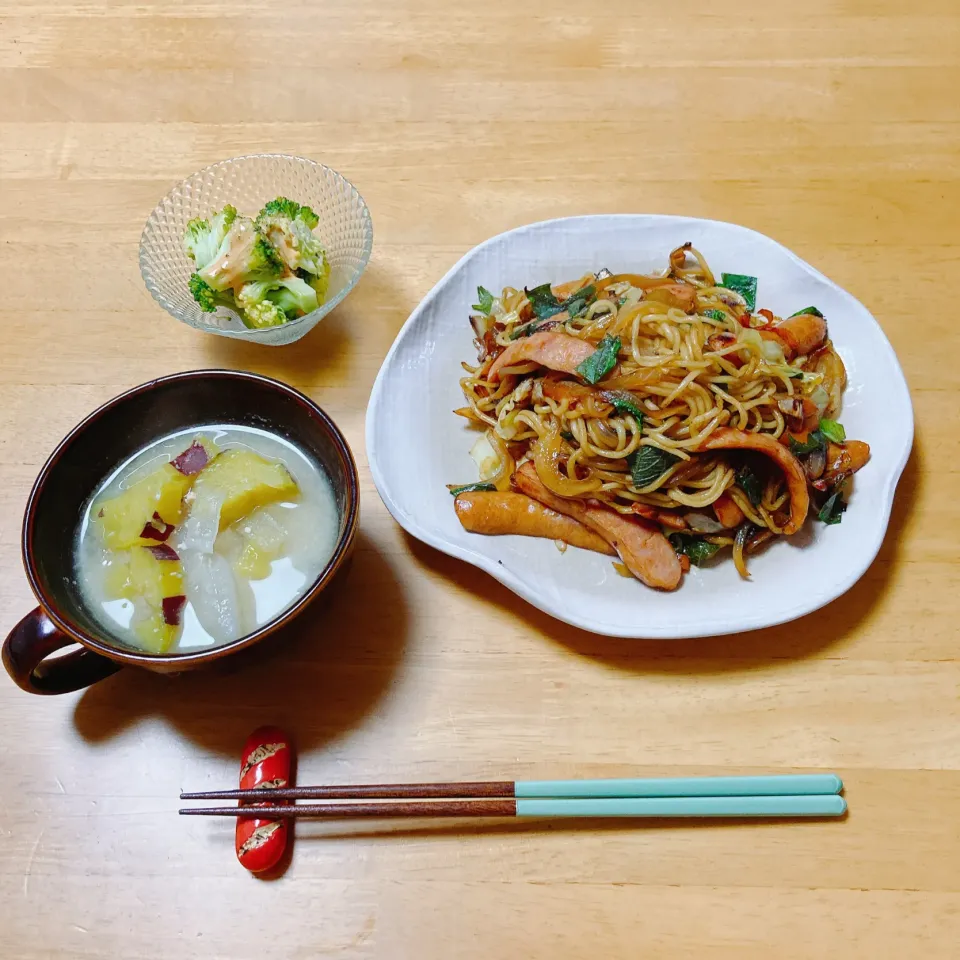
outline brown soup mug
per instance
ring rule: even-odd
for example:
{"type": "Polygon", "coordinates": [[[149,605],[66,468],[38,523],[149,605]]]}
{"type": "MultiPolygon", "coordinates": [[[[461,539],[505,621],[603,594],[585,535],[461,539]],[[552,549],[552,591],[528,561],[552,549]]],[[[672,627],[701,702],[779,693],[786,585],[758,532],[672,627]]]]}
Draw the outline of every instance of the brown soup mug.
{"type": "Polygon", "coordinates": [[[178,672],[199,667],[249,647],[293,620],[325,589],[350,555],[360,516],[357,467],[343,435],[324,411],[303,394],[276,380],[246,372],[203,370],[176,374],[145,383],[109,401],[78,424],[57,447],[38,476],[27,503],[22,532],[23,564],[40,605],[23,619],[6,638],[2,650],[3,665],[20,688],[36,694],[56,694],[80,689],[108,676],[125,666],[137,666],[158,672],[178,672]],[[161,436],[210,423],[240,424],[268,430],[295,444],[323,468],[332,484],[340,518],[338,540],[332,557],[310,587],[294,604],[257,630],[237,640],[207,650],[153,655],[124,646],[112,640],[85,607],[76,582],[74,555],[76,531],[86,501],[115,466],[161,436]],[[53,652],[76,643],[81,648],[52,658],[53,652]]]}

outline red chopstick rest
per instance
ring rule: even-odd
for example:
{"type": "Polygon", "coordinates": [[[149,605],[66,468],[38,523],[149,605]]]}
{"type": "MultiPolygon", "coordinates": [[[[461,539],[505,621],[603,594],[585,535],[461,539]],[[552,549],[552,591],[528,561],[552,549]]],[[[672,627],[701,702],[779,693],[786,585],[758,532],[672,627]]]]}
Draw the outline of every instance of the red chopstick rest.
{"type": "MultiPolygon", "coordinates": [[[[257,729],[247,739],[242,752],[239,783],[240,789],[267,788],[283,788],[289,786],[292,767],[292,744],[288,735],[277,727],[265,726],[257,729]]],[[[286,820],[269,820],[253,816],[238,818],[236,828],[236,852],[239,862],[252,873],[262,873],[276,866],[283,854],[287,843],[288,824],[286,820]]],[[[249,804],[254,808],[263,804],[249,804]]]]}

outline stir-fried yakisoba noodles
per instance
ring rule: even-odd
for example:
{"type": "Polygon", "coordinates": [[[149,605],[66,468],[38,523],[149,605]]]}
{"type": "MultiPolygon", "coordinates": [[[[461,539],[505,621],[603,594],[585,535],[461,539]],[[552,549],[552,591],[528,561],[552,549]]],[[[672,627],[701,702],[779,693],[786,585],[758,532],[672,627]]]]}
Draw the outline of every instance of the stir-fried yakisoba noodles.
{"type": "Polygon", "coordinates": [[[715,277],[699,251],[688,243],[669,254],[669,268],[659,277],[601,271],[569,282],[526,289],[504,288],[498,298],[481,286],[471,319],[479,358],[460,382],[468,405],[455,411],[486,430],[471,451],[480,469],[480,482],[450,487],[463,527],[477,533],[523,533],[619,555],[618,570],[659,588],[675,589],[690,561],[698,565],[729,545],[740,574],[746,576],[745,556],[774,536],[795,534],[811,509],[826,524],[841,521],[849,477],[869,459],[868,445],[847,439],[837,419],[846,382],[844,365],[828,339],[826,318],[811,305],[782,320],[767,310],[755,311],[756,278],[740,274],[715,277]]]}

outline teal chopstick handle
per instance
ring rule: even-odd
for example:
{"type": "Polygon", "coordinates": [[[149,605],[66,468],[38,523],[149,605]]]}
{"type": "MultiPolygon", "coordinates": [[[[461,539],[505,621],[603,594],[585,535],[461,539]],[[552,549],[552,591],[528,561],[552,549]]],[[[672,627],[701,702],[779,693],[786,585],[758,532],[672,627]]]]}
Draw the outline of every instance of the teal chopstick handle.
{"type": "Polygon", "coordinates": [[[834,774],[798,774],[792,775],[714,777],[616,779],[533,781],[516,781],[514,795],[518,798],[605,798],[628,797],[708,797],[829,795],[839,793],[843,786],[841,779],[834,774]]]}
{"type": "Polygon", "coordinates": [[[738,817],[838,817],[845,813],[847,806],[844,798],[835,795],[824,795],[717,797],[608,798],[596,799],[517,799],[517,817],[646,817],[657,818],[738,817]]]}

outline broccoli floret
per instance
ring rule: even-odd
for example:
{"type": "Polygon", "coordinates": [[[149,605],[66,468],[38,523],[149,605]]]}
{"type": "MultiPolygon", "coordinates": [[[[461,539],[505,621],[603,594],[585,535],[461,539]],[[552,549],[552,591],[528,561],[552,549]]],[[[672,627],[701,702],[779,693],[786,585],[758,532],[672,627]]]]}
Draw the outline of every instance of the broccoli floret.
{"type": "Polygon", "coordinates": [[[227,204],[222,210],[213,214],[210,219],[196,218],[189,221],[184,232],[183,244],[186,254],[197,263],[198,268],[203,268],[213,261],[221,252],[221,246],[238,214],[236,208],[227,204]]]}
{"type": "MultiPolygon", "coordinates": [[[[282,312],[285,319],[295,319],[317,308],[319,304],[315,290],[307,283],[299,277],[287,277],[276,280],[264,281],[248,284],[240,289],[237,299],[238,306],[245,312],[253,311],[257,317],[263,310],[253,310],[268,304],[282,312]]],[[[269,309],[263,307],[269,315],[269,309]]]]}
{"type": "Polygon", "coordinates": [[[313,276],[319,276],[323,271],[324,250],[320,240],[311,232],[320,220],[312,209],[282,197],[278,197],[264,206],[257,218],[257,226],[273,245],[291,272],[305,271],[313,276]]]}
{"type": "Polygon", "coordinates": [[[257,218],[258,224],[261,218],[277,216],[292,220],[298,218],[304,221],[311,230],[319,224],[319,218],[309,206],[299,204],[284,197],[278,197],[264,205],[257,218]]]}
{"type": "Polygon", "coordinates": [[[284,264],[273,247],[257,229],[249,218],[237,217],[230,228],[214,260],[198,271],[200,277],[213,289],[220,292],[259,280],[266,280],[279,277],[284,273],[284,264]]]}
{"type": "Polygon", "coordinates": [[[268,294],[268,298],[277,304],[284,311],[288,318],[296,318],[318,308],[319,302],[316,290],[301,278],[294,275],[278,281],[279,286],[268,294]]]}
{"type": "Polygon", "coordinates": [[[263,300],[258,303],[253,303],[243,309],[241,314],[244,324],[250,328],[261,328],[278,326],[287,322],[287,318],[283,311],[274,303],[268,300],[263,300]]]}
{"type": "Polygon", "coordinates": [[[316,293],[320,303],[324,302],[328,291],[330,278],[330,264],[324,251],[319,266],[319,272],[314,275],[303,269],[297,271],[298,276],[312,286],[316,293]]]}
{"type": "Polygon", "coordinates": [[[218,292],[208,285],[198,273],[193,273],[189,281],[189,288],[195,300],[200,305],[202,312],[213,313],[218,306],[224,306],[236,310],[236,304],[230,292],[218,292]]]}

